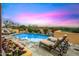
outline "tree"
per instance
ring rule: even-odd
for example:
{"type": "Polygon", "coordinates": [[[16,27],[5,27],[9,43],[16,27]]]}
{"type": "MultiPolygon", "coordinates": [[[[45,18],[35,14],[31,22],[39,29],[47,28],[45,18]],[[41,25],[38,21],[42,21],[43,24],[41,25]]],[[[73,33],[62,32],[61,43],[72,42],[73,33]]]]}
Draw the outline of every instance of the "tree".
{"type": "Polygon", "coordinates": [[[19,25],[19,30],[21,31],[26,30],[26,26],[25,25],[21,25],[20,27],[19,25]]]}

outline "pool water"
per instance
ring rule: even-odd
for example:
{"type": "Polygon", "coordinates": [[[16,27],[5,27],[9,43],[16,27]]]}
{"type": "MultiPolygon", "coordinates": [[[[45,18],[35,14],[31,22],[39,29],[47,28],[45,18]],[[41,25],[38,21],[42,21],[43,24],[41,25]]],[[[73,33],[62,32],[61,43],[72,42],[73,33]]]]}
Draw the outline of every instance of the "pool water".
{"type": "Polygon", "coordinates": [[[26,39],[31,41],[36,42],[43,40],[45,40],[49,37],[46,35],[39,34],[27,33],[22,33],[20,34],[16,34],[15,37],[19,39],[26,39]]]}

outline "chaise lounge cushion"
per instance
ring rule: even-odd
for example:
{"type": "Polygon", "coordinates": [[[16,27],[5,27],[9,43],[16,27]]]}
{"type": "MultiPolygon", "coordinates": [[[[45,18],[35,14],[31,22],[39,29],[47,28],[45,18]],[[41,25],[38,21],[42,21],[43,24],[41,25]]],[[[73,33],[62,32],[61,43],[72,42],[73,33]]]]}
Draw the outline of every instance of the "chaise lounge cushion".
{"type": "Polygon", "coordinates": [[[57,40],[57,38],[53,37],[48,37],[48,40],[52,42],[56,42],[57,40]]]}
{"type": "Polygon", "coordinates": [[[48,46],[53,46],[55,43],[48,40],[44,40],[40,41],[40,42],[48,46]]]}

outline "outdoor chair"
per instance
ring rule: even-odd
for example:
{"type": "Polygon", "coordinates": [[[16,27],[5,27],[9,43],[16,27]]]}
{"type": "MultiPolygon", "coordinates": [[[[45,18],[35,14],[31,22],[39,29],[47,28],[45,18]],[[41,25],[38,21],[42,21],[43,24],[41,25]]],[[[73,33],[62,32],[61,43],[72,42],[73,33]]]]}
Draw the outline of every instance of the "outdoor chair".
{"type": "Polygon", "coordinates": [[[56,52],[58,56],[59,55],[63,55],[66,54],[69,46],[68,40],[66,39],[67,37],[65,34],[60,41],[58,38],[57,40],[53,42],[52,40],[48,39],[49,40],[44,40],[40,41],[39,46],[39,47],[43,47],[51,52],[56,52]]]}

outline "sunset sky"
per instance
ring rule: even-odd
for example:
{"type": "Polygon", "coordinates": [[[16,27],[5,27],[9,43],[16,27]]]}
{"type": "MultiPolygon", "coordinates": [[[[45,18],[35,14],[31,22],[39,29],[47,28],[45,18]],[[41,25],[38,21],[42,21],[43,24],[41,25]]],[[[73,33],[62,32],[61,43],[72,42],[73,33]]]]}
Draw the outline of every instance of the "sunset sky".
{"type": "Polygon", "coordinates": [[[18,3],[14,4],[10,3],[11,4],[2,4],[2,17],[4,18],[8,18],[9,20],[13,20],[12,21],[20,24],[29,25],[29,24],[41,26],[60,26],[75,27],[79,27],[79,4],[66,4],[52,3],[24,3],[26,4],[22,3],[18,3]]]}

